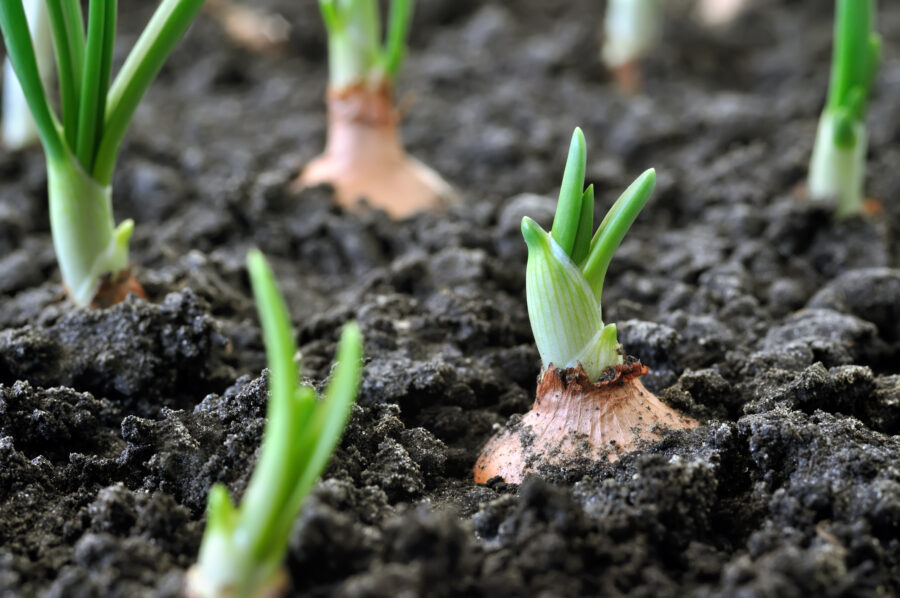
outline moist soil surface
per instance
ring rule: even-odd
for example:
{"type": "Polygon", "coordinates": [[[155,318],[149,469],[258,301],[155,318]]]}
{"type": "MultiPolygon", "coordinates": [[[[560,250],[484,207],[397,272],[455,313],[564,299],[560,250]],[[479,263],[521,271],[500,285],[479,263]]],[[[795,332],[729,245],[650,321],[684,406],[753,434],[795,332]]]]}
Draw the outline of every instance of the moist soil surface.
{"type": "MultiPolygon", "coordinates": [[[[50,239],[41,150],[0,154],[0,594],[12,596],[177,596],[200,544],[207,491],[220,481],[238,498],[246,487],[264,428],[267,378],[261,337],[243,260],[249,247],[258,246],[269,256],[289,304],[302,356],[302,375],[318,387],[327,380],[340,327],[351,318],[362,324],[367,362],[357,407],[334,460],[293,525],[287,560],[294,596],[886,596],[900,594],[900,76],[900,4],[883,1],[879,21],[885,56],[871,104],[867,189],[877,213],[837,223],[804,198],[804,177],[829,72],[833,3],[756,1],[736,24],[716,32],[696,25],[683,2],[670,2],[664,44],[645,62],[643,94],[623,98],[597,61],[597,28],[604,6],[597,2],[421,0],[399,95],[407,114],[402,130],[409,152],[442,173],[464,200],[451,211],[393,223],[379,212],[340,213],[326,187],[291,194],[291,180],[324,146],[325,39],[315,3],[273,0],[253,5],[285,18],[290,40],[267,55],[242,49],[204,14],[170,59],[139,110],[121,154],[113,194],[117,219],[135,218],[132,260],[148,295],[104,310],[77,309],[64,297],[50,239]],[[525,308],[523,214],[549,225],[570,136],[575,125],[583,126],[589,144],[587,179],[596,186],[600,214],[643,169],[658,169],[658,189],[615,257],[604,289],[605,320],[618,322],[622,344],[652,369],[642,380],[666,402],[701,422],[697,429],[673,434],[612,464],[584,460],[541,471],[520,485],[472,483],[472,467],[483,444],[510,416],[529,410],[540,368],[525,308]]],[[[129,2],[121,8],[119,64],[148,18],[152,3],[129,2]]]]}

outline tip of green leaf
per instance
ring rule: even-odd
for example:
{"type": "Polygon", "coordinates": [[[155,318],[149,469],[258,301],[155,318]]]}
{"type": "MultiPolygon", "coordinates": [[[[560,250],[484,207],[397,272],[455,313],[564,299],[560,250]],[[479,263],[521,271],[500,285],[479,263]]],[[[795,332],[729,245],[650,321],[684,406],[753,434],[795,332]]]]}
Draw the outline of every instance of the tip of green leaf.
{"type": "Polygon", "coordinates": [[[267,264],[263,253],[258,248],[251,248],[248,252],[246,258],[246,263],[247,267],[250,272],[258,271],[267,267],[267,264]]]}
{"type": "MultiPolygon", "coordinates": [[[[569,152],[568,161],[576,160],[582,164],[581,170],[583,170],[586,159],[586,140],[583,132],[580,127],[575,127],[570,144],[570,148],[569,152]]],[[[577,182],[580,190],[583,184],[583,180],[577,182]]]]}
{"type": "Polygon", "coordinates": [[[532,249],[543,244],[546,233],[537,222],[526,216],[522,218],[521,229],[524,239],[529,248],[532,249]]]}
{"type": "Polygon", "coordinates": [[[639,196],[644,198],[641,206],[649,197],[655,188],[656,180],[656,173],[655,169],[651,168],[642,173],[625,192],[632,196],[639,196]]]}
{"type": "Polygon", "coordinates": [[[126,219],[117,226],[114,231],[115,244],[121,249],[127,251],[130,239],[134,230],[134,221],[131,219],[126,219]]]}
{"type": "Polygon", "coordinates": [[[350,347],[356,352],[361,352],[363,340],[361,329],[359,325],[356,321],[349,321],[344,325],[339,342],[339,347],[350,347]]]}
{"type": "Polygon", "coordinates": [[[208,497],[208,525],[210,529],[226,530],[231,526],[235,513],[235,507],[225,486],[221,484],[215,484],[210,490],[208,497]]]}
{"type": "Polygon", "coordinates": [[[274,275],[268,262],[264,254],[258,248],[251,248],[248,252],[246,258],[246,264],[251,282],[255,293],[270,282],[274,285],[274,275]]]}
{"type": "Polygon", "coordinates": [[[581,145],[586,145],[586,143],[583,131],[581,128],[576,126],[573,132],[572,142],[581,145]]]}

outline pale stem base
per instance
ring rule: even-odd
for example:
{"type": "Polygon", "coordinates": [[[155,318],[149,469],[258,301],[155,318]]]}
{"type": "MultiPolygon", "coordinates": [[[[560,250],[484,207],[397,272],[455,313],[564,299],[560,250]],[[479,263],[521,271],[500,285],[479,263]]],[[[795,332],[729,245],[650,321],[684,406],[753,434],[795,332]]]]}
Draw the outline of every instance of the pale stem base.
{"type": "Polygon", "coordinates": [[[250,552],[251,535],[239,526],[235,528],[233,522],[224,522],[221,518],[230,519],[236,515],[226,494],[227,513],[209,511],[207,528],[202,541],[197,563],[190,568],[186,574],[184,594],[186,598],[274,598],[284,595],[288,586],[288,578],[283,568],[279,566],[280,559],[273,561],[261,560],[250,552]]]}
{"type": "Polygon", "coordinates": [[[836,216],[841,218],[860,213],[863,207],[863,192],[865,172],[865,159],[867,148],[867,136],[864,124],[854,123],[855,144],[848,148],[839,148],[834,142],[835,119],[826,112],[820,119],[809,169],[808,189],[810,200],[821,203],[836,202],[836,216]]]}
{"type": "Polygon", "coordinates": [[[111,187],[100,185],[78,165],[74,157],[68,160],[58,162],[48,161],[48,189],[52,237],[63,280],[72,299],[77,305],[85,306],[90,304],[99,286],[101,277],[108,274],[116,274],[128,268],[129,264],[128,244],[133,228],[133,221],[127,220],[115,228],[112,211],[111,187]]]}
{"type": "MultiPolygon", "coordinates": [[[[221,579],[217,580],[211,580],[207,577],[208,573],[200,564],[191,567],[186,574],[184,596],[186,598],[279,598],[286,595],[288,587],[288,576],[284,570],[280,569],[266,581],[251,589],[244,588],[236,582],[228,582],[221,579]]],[[[224,566],[231,566],[235,563],[223,563],[224,566]]]]}
{"type": "Polygon", "coordinates": [[[604,23],[604,41],[602,49],[602,57],[605,64],[613,70],[638,60],[648,53],[657,43],[660,35],[662,6],[660,0],[608,0],[604,23]]]}

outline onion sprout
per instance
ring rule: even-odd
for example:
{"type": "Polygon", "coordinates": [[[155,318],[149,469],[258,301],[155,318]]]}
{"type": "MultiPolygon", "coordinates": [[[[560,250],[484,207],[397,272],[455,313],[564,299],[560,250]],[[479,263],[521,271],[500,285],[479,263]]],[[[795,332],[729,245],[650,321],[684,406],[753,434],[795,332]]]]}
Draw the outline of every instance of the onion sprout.
{"type": "Polygon", "coordinates": [[[552,363],[558,369],[574,367],[580,363],[593,381],[607,368],[623,362],[619,351],[615,324],[603,324],[601,299],[606,272],[616,249],[648,200],[655,185],[655,170],[647,170],[617,199],[592,237],[594,201],[593,186],[584,189],[586,157],[585,139],[581,130],[577,128],[573,135],[551,232],[547,233],[532,219],[525,217],[522,222],[522,230],[528,249],[526,289],[529,316],[536,343],[545,369],[552,363]]]}
{"type": "Polygon", "coordinates": [[[164,62],[203,4],[203,0],[163,0],[114,80],[110,84],[117,12],[117,0],[90,0],[86,31],[80,0],[47,1],[59,82],[61,118],[55,114],[44,90],[22,0],[3,0],[0,4],[0,24],[9,59],[21,85],[47,158],[48,190],[53,241],[63,280],[73,301],[78,305],[88,305],[92,300],[103,277],[123,272],[129,267],[128,246],[134,223],[128,219],[116,227],[113,221],[110,186],[117,155],[128,125],[141,99],[164,62]]]}
{"type": "Polygon", "coordinates": [[[328,464],[346,425],[358,388],[361,368],[362,336],[356,323],[348,323],[342,332],[337,354],[337,365],[321,402],[312,387],[299,384],[297,367],[293,360],[296,350],[286,304],[278,289],[272,272],[261,252],[254,250],[248,256],[247,261],[264,337],[270,376],[270,396],[265,429],[259,458],[240,506],[235,508],[224,486],[217,484],[209,491],[207,524],[197,563],[188,573],[188,595],[200,597],[243,596],[269,596],[282,591],[285,580],[281,567],[293,523],[307,495],[328,464]]]}
{"type": "Polygon", "coordinates": [[[808,186],[810,198],[818,202],[836,202],[836,216],[841,218],[860,213],[862,209],[867,145],[866,117],[868,98],[876,75],[881,45],[880,38],[873,30],[876,13],[876,0],[837,0],[832,68],[827,103],[820,118],[812,156],[810,161],[808,186]]]}

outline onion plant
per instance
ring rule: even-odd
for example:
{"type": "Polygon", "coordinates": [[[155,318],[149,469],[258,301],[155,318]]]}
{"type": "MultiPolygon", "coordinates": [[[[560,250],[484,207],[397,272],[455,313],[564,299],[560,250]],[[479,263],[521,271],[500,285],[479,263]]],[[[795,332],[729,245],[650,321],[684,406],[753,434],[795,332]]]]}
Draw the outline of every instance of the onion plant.
{"type": "Polygon", "coordinates": [[[659,40],[662,23],[662,0],[608,0],[604,24],[604,40],[601,54],[605,64],[615,75],[618,83],[625,91],[634,92],[640,85],[638,61],[655,47],[659,40]]]}
{"type": "Polygon", "coordinates": [[[616,325],[603,323],[601,303],[604,278],[615,251],[651,195],[655,185],[655,170],[647,170],[621,195],[608,212],[595,232],[593,228],[594,193],[592,185],[584,189],[586,154],[585,140],[581,129],[576,129],[572,138],[552,230],[548,234],[531,218],[525,217],[522,222],[522,230],[529,252],[526,274],[526,290],[529,316],[535,340],[545,369],[552,363],[559,368],[569,368],[581,364],[592,380],[596,380],[606,368],[623,363],[618,347],[616,325]]]}
{"type": "Polygon", "coordinates": [[[269,370],[270,392],[266,425],[258,460],[240,506],[234,506],[225,487],[218,484],[211,489],[208,499],[207,523],[197,562],[188,573],[187,595],[208,598],[228,596],[252,597],[278,595],[285,590],[286,578],[281,566],[287,547],[291,527],[307,495],[329,462],[345,427],[358,390],[361,367],[362,336],[356,323],[347,324],[342,332],[337,354],[337,364],[321,402],[311,386],[299,384],[294,356],[296,351],[287,308],[266,260],[257,249],[248,254],[247,261],[264,337],[269,370]]]}
{"type": "MultiPolygon", "coordinates": [[[[35,123],[30,113],[26,99],[8,57],[4,62],[3,78],[2,123],[3,144],[9,149],[20,149],[39,143],[39,136],[35,123]]],[[[24,0],[23,4],[26,14],[29,32],[33,39],[38,69],[44,89],[48,89],[53,75],[53,49],[46,0],[24,0]]]]}
{"type": "MultiPolygon", "coordinates": [[[[133,227],[131,219],[114,226],[111,199],[111,183],[115,162],[128,125],[142,97],[164,62],[203,4],[203,0],[163,0],[115,78],[111,80],[117,9],[117,0],[90,0],[86,26],[80,0],[56,0],[47,2],[58,73],[61,115],[55,114],[44,90],[22,0],[1,0],[0,5],[0,24],[9,59],[21,85],[46,155],[52,237],[64,284],[75,304],[86,305],[92,301],[104,276],[111,279],[129,268],[128,246],[133,227]]],[[[137,288],[131,280],[121,283],[137,288]]]]}
{"type": "Polygon", "coordinates": [[[808,190],[812,201],[836,202],[836,216],[845,217],[858,213],[862,210],[865,176],[865,161],[867,146],[866,116],[868,100],[877,70],[881,44],[879,36],[873,31],[876,14],[876,0],[837,0],[831,76],[826,106],[820,118],[809,168],[808,190]]]}
{"type": "Polygon", "coordinates": [[[305,168],[297,181],[300,188],[328,182],[334,187],[336,201],[347,209],[355,209],[362,198],[398,218],[420,211],[442,207],[455,199],[452,189],[438,174],[406,154],[398,133],[399,115],[393,104],[393,90],[406,52],[406,41],[413,9],[413,0],[391,0],[384,39],[377,0],[318,0],[328,37],[329,85],[327,96],[328,112],[328,131],[325,151],[305,168]]]}
{"type": "Polygon", "coordinates": [[[549,234],[528,216],[522,220],[522,231],[529,251],[526,272],[526,294],[529,318],[543,365],[535,403],[529,412],[512,420],[491,439],[482,452],[474,468],[474,481],[484,483],[498,475],[508,482],[519,483],[527,473],[538,471],[544,464],[564,464],[567,460],[588,458],[616,460],[619,453],[637,449],[640,443],[657,439],[659,428],[692,428],[698,423],[667,406],[645,388],[639,378],[649,370],[636,359],[623,357],[615,325],[602,322],[601,300],[605,276],[616,249],[648,200],[655,185],[655,170],[647,170],[618,198],[594,232],[594,195],[592,186],[584,188],[586,158],[585,139],[580,129],[574,130],[553,224],[549,234]]]}

